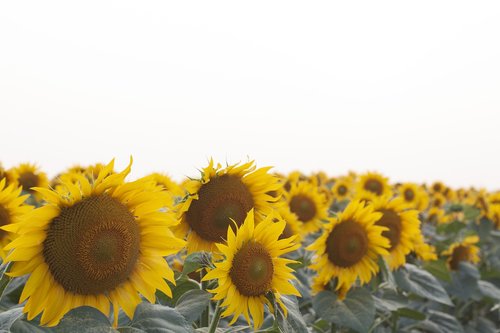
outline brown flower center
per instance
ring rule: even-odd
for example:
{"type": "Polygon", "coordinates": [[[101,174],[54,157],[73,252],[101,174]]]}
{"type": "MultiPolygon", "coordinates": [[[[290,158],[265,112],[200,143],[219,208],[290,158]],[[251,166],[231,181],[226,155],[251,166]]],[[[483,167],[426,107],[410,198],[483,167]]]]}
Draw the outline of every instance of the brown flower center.
{"type": "Polygon", "coordinates": [[[317,211],[316,206],[313,200],[309,197],[305,195],[295,195],[290,201],[290,210],[297,215],[298,219],[303,222],[307,222],[311,220],[315,217],[317,211]]]}
{"type": "Polygon", "coordinates": [[[379,180],[375,179],[369,179],[365,182],[364,187],[364,189],[371,192],[377,194],[375,195],[380,196],[383,192],[383,185],[379,180]]]}
{"type": "Polygon", "coordinates": [[[432,188],[434,192],[441,192],[442,190],[442,185],[440,183],[437,183],[433,184],[432,188]]]}
{"type": "Polygon", "coordinates": [[[272,258],[266,248],[262,244],[251,241],[242,246],[242,247],[235,255],[232,262],[232,266],[229,274],[233,283],[241,294],[245,296],[256,296],[263,295],[271,290],[271,286],[274,270],[272,258]]]}
{"type": "Polygon", "coordinates": [[[347,187],[343,185],[340,185],[337,189],[337,193],[342,196],[346,194],[347,192],[347,187]]]}
{"type": "Polygon", "coordinates": [[[24,191],[28,191],[31,192],[31,188],[39,185],[39,176],[35,174],[32,172],[25,172],[20,175],[18,179],[19,184],[21,185],[24,191]]]}
{"type": "MultiPolygon", "coordinates": [[[[11,223],[11,218],[9,212],[4,206],[0,204],[0,227],[11,223]]],[[[0,230],[0,240],[4,238],[6,236],[7,232],[1,229],[0,230]]]]}
{"type": "Polygon", "coordinates": [[[240,177],[231,175],[224,175],[212,179],[207,183],[202,185],[198,193],[198,200],[193,200],[186,214],[186,220],[192,229],[201,237],[206,240],[213,242],[220,242],[227,237],[227,231],[229,226],[234,227],[231,222],[232,218],[239,227],[244,221],[247,214],[254,206],[253,196],[246,185],[242,181],[240,177]]]}
{"type": "Polygon", "coordinates": [[[412,202],[414,200],[415,196],[415,194],[413,190],[411,189],[406,189],[404,192],[404,197],[407,202],[412,202]]]}
{"type": "Polygon", "coordinates": [[[469,261],[469,249],[467,246],[459,245],[453,250],[451,258],[449,262],[451,270],[458,270],[459,268],[459,263],[462,261],[469,261]]]}
{"type": "Polygon", "coordinates": [[[47,237],[43,244],[43,255],[55,280],[67,291],[84,295],[96,295],[112,290],[128,278],[136,265],[140,247],[140,230],[135,218],[125,205],[106,194],[86,198],[72,206],[62,209],[59,216],[53,219],[47,232],[47,237]]]}
{"type": "Polygon", "coordinates": [[[361,260],[367,252],[368,248],[368,240],[366,232],[362,226],[357,223],[348,220],[336,225],[329,235],[326,242],[326,252],[330,261],[337,266],[345,268],[353,266],[361,260]]]}
{"type": "Polygon", "coordinates": [[[387,227],[389,229],[382,232],[382,236],[390,240],[390,246],[389,251],[392,251],[400,242],[401,233],[402,229],[402,225],[400,216],[395,212],[391,210],[380,210],[383,214],[382,218],[376,222],[376,225],[387,227]]]}

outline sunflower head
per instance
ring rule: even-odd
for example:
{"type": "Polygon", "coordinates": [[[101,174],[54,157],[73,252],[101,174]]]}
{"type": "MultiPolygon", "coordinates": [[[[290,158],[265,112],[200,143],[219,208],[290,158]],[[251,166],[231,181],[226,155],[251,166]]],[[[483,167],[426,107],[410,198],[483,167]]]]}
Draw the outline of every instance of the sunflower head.
{"type": "Polygon", "coordinates": [[[21,196],[21,187],[16,187],[13,183],[6,187],[6,179],[4,178],[0,180],[0,259],[5,260],[6,254],[3,248],[8,243],[14,239],[16,235],[1,229],[3,227],[8,225],[17,223],[22,219],[24,215],[34,207],[24,204],[25,200],[30,196],[26,195],[21,196]]]}
{"type": "Polygon", "coordinates": [[[222,300],[222,305],[225,309],[222,315],[227,316],[233,315],[231,326],[242,313],[250,324],[250,315],[254,324],[254,329],[258,329],[262,325],[264,316],[264,305],[272,306],[266,297],[269,293],[273,293],[276,299],[286,314],[286,309],[280,300],[280,296],[289,294],[301,296],[290,281],[295,279],[292,269],[286,265],[295,262],[280,256],[296,249],[300,246],[293,243],[294,237],[278,239],[287,224],[283,221],[274,222],[272,216],[266,217],[256,226],[253,210],[251,210],[240,227],[235,229],[229,228],[227,232],[227,244],[218,243],[217,246],[225,258],[215,264],[215,268],[204,276],[203,280],[218,279],[218,286],[211,291],[214,295],[213,300],[222,300]]]}
{"type": "Polygon", "coordinates": [[[479,253],[479,249],[476,245],[479,241],[479,236],[469,236],[462,240],[464,241],[454,243],[446,250],[442,252],[442,255],[448,256],[447,263],[451,270],[458,270],[460,262],[464,261],[474,263],[478,263],[480,260],[479,253]]]}
{"type": "Polygon", "coordinates": [[[9,180],[8,178],[9,183],[13,183],[17,186],[21,186],[23,190],[35,196],[36,200],[40,200],[41,196],[33,190],[34,187],[38,187],[47,188],[49,184],[47,176],[44,172],[40,171],[38,167],[33,164],[27,163],[23,163],[9,170],[8,174],[9,180]]]}
{"type": "Polygon", "coordinates": [[[403,200],[406,205],[411,208],[417,208],[419,203],[421,199],[421,192],[419,189],[418,185],[411,183],[404,183],[398,187],[398,191],[399,195],[403,200]]]}
{"type": "Polygon", "coordinates": [[[391,195],[392,191],[387,178],[378,173],[372,172],[368,172],[360,177],[357,184],[357,192],[359,193],[366,192],[370,192],[376,196],[380,196],[391,195]]]}
{"type": "Polygon", "coordinates": [[[256,169],[252,161],[241,165],[236,164],[222,168],[220,164],[215,167],[212,159],[207,167],[202,170],[201,179],[191,181],[185,186],[190,194],[179,207],[179,212],[182,223],[176,231],[179,235],[188,235],[188,252],[207,251],[217,251],[216,244],[222,242],[226,236],[228,228],[241,225],[249,211],[254,209],[257,221],[261,220],[264,216],[272,212],[274,204],[278,199],[268,193],[281,189],[277,178],[268,173],[269,167],[256,169]]]}
{"type": "Polygon", "coordinates": [[[160,186],[165,190],[170,192],[174,195],[180,197],[184,195],[184,192],[181,186],[171,179],[168,175],[160,173],[153,173],[145,177],[147,179],[153,181],[159,186],[160,186]]]}
{"type": "Polygon", "coordinates": [[[335,200],[340,201],[345,200],[350,198],[352,190],[352,184],[348,178],[342,177],[344,178],[338,178],[334,184],[332,188],[333,198],[334,196],[335,200]]]}
{"type": "Polygon", "coordinates": [[[446,186],[440,181],[435,181],[430,187],[430,191],[433,193],[441,193],[445,190],[446,186]]]}
{"type": "Polygon", "coordinates": [[[488,213],[488,217],[493,223],[497,229],[500,229],[500,205],[493,205],[489,211],[488,213]]]}
{"type": "Polygon", "coordinates": [[[387,196],[378,198],[372,202],[373,209],[382,214],[381,218],[376,221],[377,225],[387,228],[381,235],[389,240],[390,245],[389,249],[389,254],[386,258],[391,269],[395,269],[405,264],[407,254],[414,250],[416,237],[421,237],[420,224],[418,217],[418,211],[409,209],[408,210],[402,198],[391,199],[387,196]]]}
{"type": "Polygon", "coordinates": [[[64,314],[73,308],[85,305],[95,307],[108,316],[112,302],[116,324],[120,306],[128,316],[132,317],[136,306],[141,302],[138,292],[151,302],[155,302],[155,292],[157,288],[168,295],[172,294],[165,280],[174,281],[173,272],[162,257],[179,251],[186,242],[174,237],[169,228],[177,223],[175,217],[165,210],[166,193],[158,189],[154,184],[143,181],[125,183],[124,179],[130,171],[131,164],[122,172],[112,175],[113,161],[103,168],[92,183],[83,175],[79,175],[77,182],[62,182],[60,189],[34,188],[48,204],[26,214],[21,222],[7,225],[3,228],[19,235],[4,248],[10,251],[5,261],[14,263],[9,274],[14,277],[30,274],[19,301],[27,301],[24,310],[30,320],[42,312],[41,325],[56,326],[64,314]]]}
{"type": "Polygon", "coordinates": [[[433,194],[431,198],[431,207],[440,208],[444,207],[447,201],[446,197],[442,194],[438,192],[437,192],[433,194]]]}
{"type": "Polygon", "coordinates": [[[308,182],[303,181],[293,185],[288,193],[285,193],[284,198],[288,205],[290,212],[292,212],[295,219],[301,226],[301,230],[305,233],[309,233],[314,232],[321,228],[322,220],[327,219],[329,205],[325,195],[321,193],[318,187],[308,182]]]}
{"type": "Polygon", "coordinates": [[[315,251],[315,259],[310,267],[318,273],[318,283],[327,284],[332,278],[337,278],[336,290],[348,290],[358,278],[362,284],[369,282],[371,278],[379,269],[377,262],[379,256],[388,254],[387,249],[390,245],[389,240],[381,235],[387,229],[374,223],[381,218],[382,214],[374,211],[371,206],[366,206],[358,201],[351,201],[344,211],[334,218],[330,218],[321,236],[306,249],[315,251]]]}
{"type": "Polygon", "coordinates": [[[8,177],[7,172],[3,167],[1,163],[0,164],[0,181],[4,179],[7,179],[8,177]]]}

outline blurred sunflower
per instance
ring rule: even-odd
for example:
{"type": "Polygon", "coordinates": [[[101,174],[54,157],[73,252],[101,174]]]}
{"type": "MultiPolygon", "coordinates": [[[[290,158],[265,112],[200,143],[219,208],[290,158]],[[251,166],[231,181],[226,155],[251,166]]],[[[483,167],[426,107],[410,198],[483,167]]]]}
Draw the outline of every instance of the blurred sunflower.
{"type": "Polygon", "coordinates": [[[6,179],[7,177],[7,172],[3,167],[1,163],[0,164],[0,180],[6,179]]]}
{"type": "Polygon", "coordinates": [[[185,194],[181,186],[171,179],[168,175],[160,173],[153,173],[143,178],[154,181],[157,185],[162,187],[167,191],[171,192],[173,195],[181,197],[185,194]]]}
{"type": "Polygon", "coordinates": [[[382,214],[374,211],[372,206],[366,206],[358,201],[351,201],[342,213],[335,217],[329,219],[329,223],[324,228],[324,232],[315,242],[308,246],[307,250],[315,251],[315,259],[309,267],[319,273],[315,281],[316,285],[327,285],[332,278],[337,278],[336,290],[340,293],[340,297],[345,294],[359,277],[361,283],[364,284],[370,281],[373,275],[377,273],[379,269],[377,262],[380,255],[388,255],[387,249],[390,245],[389,240],[381,235],[387,228],[375,225],[375,222],[381,218],[382,214]]]}
{"type": "Polygon", "coordinates": [[[185,185],[189,195],[178,207],[181,223],[176,230],[176,234],[183,237],[187,234],[187,247],[188,253],[202,251],[217,251],[216,244],[222,242],[226,236],[232,219],[238,227],[242,224],[247,214],[252,209],[254,209],[257,223],[274,210],[273,203],[279,200],[268,193],[281,189],[277,178],[268,173],[270,167],[256,169],[253,161],[239,165],[230,165],[223,169],[219,163],[215,168],[214,163],[211,159],[209,165],[201,171],[201,179],[191,181],[185,185]]]}
{"type": "Polygon", "coordinates": [[[500,205],[493,205],[489,210],[487,215],[488,219],[490,219],[497,229],[500,229],[500,205]]]}
{"type": "Polygon", "coordinates": [[[442,194],[437,192],[432,195],[430,205],[432,206],[430,207],[440,208],[444,207],[447,201],[445,196],[442,194]]]}
{"type": "Polygon", "coordinates": [[[289,192],[284,194],[284,198],[288,205],[289,209],[293,214],[295,218],[300,224],[300,228],[303,234],[314,232],[320,229],[322,225],[322,220],[326,219],[328,215],[328,210],[329,206],[326,197],[319,191],[318,187],[311,183],[305,181],[301,181],[296,184],[293,184],[289,192]]]}
{"type": "Polygon", "coordinates": [[[398,187],[398,191],[399,195],[403,200],[406,205],[411,208],[417,208],[419,203],[421,199],[421,192],[419,189],[418,185],[413,183],[404,183],[398,187]]]}
{"type": "Polygon", "coordinates": [[[474,263],[478,263],[480,260],[479,254],[480,250],[476,245],[479,241],[479,236],[468,236],[460,242],[456,242],[450,245],[448,249],[442,252],[442,255],[448,256],[447,263],[451,270],[458,270],[460,261],[464,261],[474,263]]]}
{"type": "MultiPolygon", "coordinates": [[[[4,178],[0,180],[0,227],[14,223],[18,223],[23,216],[30,211],[34,207],[24,204],[25,201],[30,195],[20,195],[22,190],[20,187],[16,187],[13,183],[6,187],[6,179],[4,178]]],[[[12,240],[15,235],[0,229],[0,259],[5,260],[6,253],[4,251],[4,246],[12,240]]]]}
{"type": "Polygon", "coordinates": [[[221,306],[225,308],[222,314],[223,317],[233,315],[231,325],[243,314],[249,324],[251,315],[255,331],[262,326],[264,316],[264,305],[273,306],[265,296],[269,293],[273,293],[276,300],[286,314],[287,309],[280,299],[281,295],[291,295],[300,296],[300,294],[290,281],[296,279],[293,273],[293,269],[286,265],[296,261],[283,258],[281,256],[298,248],[298,244],[293,243],[294,237],[278,239],[285,227],[285,221],[273,222],[271,215],[255,226],[254,213],[252,209],[248,214],[243,224],[234,233],[232,228],[227,228],[227,245],[218,243],[217,247],[226,258],[222,261],[215,263],[215,268],[207,273],[202,280],[206,281],[218,279],[218,286],[214,289],[209,291],[214,294],[213,300],[222,300],[221,306]]]}
{"type": "Polygon", "coordinates": [[[348,178],[341,177],[343,178],[338,178],[335,182],[332,188],[333,197],[338,201],[342,201],[350,198],[351,193],[352,189],[351,182],[348,178]]]}
{"type": "Polygon", "coordinates": [[[364,192],[369,192],[377,196],[382,196],[391,195],[392,191],[387,178],[378,173],[372,172],[368,172],[361,176],[357,183],[357,194],[364,192]]]}
{"type": "Polygon", "coordinates": [[[29,321],[43,312],[40,321],[42,325],[52,326],[57,325],[66,312],[74,308],[85,305],[97,308],[107,316],[110,312],[110,301],[113,305],[115,327],[118,319],[118,312],[121,306],[127,316],[132,318],[136,307],[141,301],[138,291],[150,302],[155,302],[155,293],[157,289],[170,296],[171,291],[165,279],[174,283],[173,271],[162,257],[178,252],[186,242],[174,237],[169,228],[178,222],[171,214],[162,211],[167,193],[144,181],[125,183],[124,179],[130,171],[132,159],[129,166],[119,174],[111,174],[114,165],[113,161],[103,168],[91,184],[85,176],[80,175],[78,183],[62,183],[67,188],[62,192],[41,188],[34,189],[43,196],[47,204],[28,213],[21,222],[7,225],[2,228],[19,236],[4,248],[10,251],[5,261],[14,263],[9,275],[15,277],[30,274],[19,300],[20,303],[27,301],[23,309],[29,321]]]}
{"type": "Polygon", "coordinates": [[[441,193],[445,190],[446,186],[441,182],[439,181],[437,181],[433,183],[430,188],[431,193],[441,193]]]}
{"type": "Polygon", "coordinates": [[[378,198],[372,202],[373,208],[376,212],[379,212],[383,215],[377,220],[375,224],[387,228],[381,235],[389,240],[390,246],[388,249],[389,253],[386,257],[388,262],[389,268],[393,270],[405,264],[406,260],[406,255],[410,253],[414,248],[414,241],[420,233],[420,223],[417,210],[408,209],[401,198],[391,199],[387,196],[378,198]]]}
{"type": "Polygon", "coordinates": [[[22,186],[23,191],[29,193],[35,197],[38,202],[41,198],[41,195],[31,189],[35,187],[47,188],[49,185],[49,181],[46,174],[44,172],[40,171],[38,167],[33,164],[27,163],[23,163],[18,166],[13,168],[8,171],[8,182],[14,184],[18,186],[22,186]]]}

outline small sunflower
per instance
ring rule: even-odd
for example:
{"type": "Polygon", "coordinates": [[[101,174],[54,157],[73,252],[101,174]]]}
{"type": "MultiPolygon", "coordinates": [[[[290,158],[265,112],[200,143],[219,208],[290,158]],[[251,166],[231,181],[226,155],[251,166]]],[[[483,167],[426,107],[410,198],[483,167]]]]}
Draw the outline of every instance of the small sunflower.
{"type": "Polygon", "coordinates": [[[335,182],[332,188],[333,197],[338,201],[342,201],[350,198],[352,190],[351,181],[347,178],[338,178],[335,182]]]}
{"type": "Polygon", "coordinates": [[[476,245],[479,241],[479,236],[467,236],[462,242],[458,242],[454,243],[446,250],[442,252],[442,255],[448,256],[447,264],[451,270],[458,270],[460,261],[465,261],[473,263],[478,263],[480,260],[479,254],[480,250],[476,245]]]}
{"type": "Polygon", "coordinates": [[[288,205],[284,204],[279,204],[274,212],[272,213],[273,219],[276,222],[281,221],[285,221],[286,225],[282,233],[279,237],[279,239],[285,238],[289,238],[293,236],[296,237],[295,242],[299,244],[303,237],[303,233],[301,231],[301,223],[297,219],[296,215],[291,212],[288,205]]]}
{"type": "Polygon", "coordinates": [[[426,221],[429,222],[437,224],[444,224],[450,222],[451,222],[449,217],[442,208],[433,207],[428,210],[426,214],[427,218],[426,221]]]}
{"type": "Polygon", "coordinates": [[[1,163],[0,164],[0,181],[4,179],[7,179],[8,177],[7,172],[3,167],[1,163]]]}
{"type": "Polygon", "coordinates": [[[177,223],[175,217],[163,211],[166,193],[150,183],[143,181],[125,183],[124,179],[130,171],[132,159],[129,166],[119,174],[111,174],[113,161],[100,171],[94,182],[90,183],[86,177],[81,175],[78,183],[62,183],[67,188],[62,192],[41,188],[34,189],[43,196],[47,204],[28,213],[21,222],[7,225],[2,228],[19,236],[4,248],[10,251],[5,261],[14,263],[8,275],[15,277],[30,274],[19,300],[20,303],[27,301],[23,309],[29,321],[43,312],[40,321],[42,325],[52,326],[57,325],[66,312],[74,308],[85,305],[97,308],[107,316],[110,312],[110,301],[113,305],[115,326],[118,319],[118,312],[121,307],[130,319],[141,300],[138,292],[151,302],[155,302],[155,293],[157,289],[170,296],[171,291],[165,279],[174,283],[174,273],[162,257],[178,252],[186,242],[174,237],[169,228],[177,223]]]}
{"type": "Polygon", "coordinates": [[[298,248],[298,244],[293,243],[294,237],[278,239],[285,227],[285,221],[274,222],[271,216],[264,219],[259,224],[255,225],[253,209],[248,214],[243,224],[234,233],[232,228],[227,228],[227,246],[218,242],[217,247],[226,258],[222,261],[215,263],[215,268],[204,276],[203,281],[218,279],[218,286],[214,289],[209,291],[214,294],[213,300],[223,300],[220,306],[225,307],[222,317],[233,315],[231,326],[242,313],[250,325],[250,315],[253,320],[253,325],[255,330],[261,327],[264,317],[264,307],[266,303],[271,309],[272,307],[265,295],[273,293],[277,301],[286,314],[286,308],[280,299],[280,295],[291,295],[300,296],[300,294],[290,281],[296,279],[291,268],[286,265],[296,261],[283,258],[281,256],[298,248]]]}
{"type": "Polygon", "coordinates": [[[393,270],[405,264],[406,260],[406,255],[410,253],[414,249],[415,239],[419,237],[420,233],[420,222],[418,218],[418,210],[407,209],[402,198],[397,198],[392,200],[388,197],[382,197],[372,202],[373,209],[382,214],[381,218],[377,220],[375,224],[387,228],[381,235],[390,241],[389,254],[390,255],[386,256],[390,269],[393,270]]]}
{"type": "Polygon", "coordinates": [[[411,208],[417,208],[419,203],[421,199],[421,192],[417,184],[411,183],[404,183],[398,187],[398,191],[399,195],[403,200],[406,205],[411,208]]]}
{"type": "Polygon", "coordinates": [[[49,185],[49,181],[46,174],[44,172],[40,171],[38,167],[33,164],[27,163],[23,163],[9,170],[8,174],[9,178],[8,181],[18,186],[22,186],[23,191],[27,192],[34,196],[39,202],[41,195],[31,189],[35,187],[47,188],[49,185]]]}
{"type": "Polygon", "coordinates": [[[372,206],[366,206],[358,201],[351,201],[342,213],[335,217],[330,219],[322,234],[314,243],[306,248],[315,252],[315,259],[310,268],[318,272],[316,283],[326,285],[332,278],[337,278],[336,290],[341,292],[340,296],[346,293],[358,278],[362,284],[369,282],[374,274],[378,273],[379,267],[377,262],[380,255],[388,255],[387,249],[390,245],[389,240],[381,235],[387,228],[375,225],[375,222],[381,218],[382,214],[374,211],[372,206]]]}
{"type": "Polygon", "coordinates": [[[257,223],[274,210],[273,203],[279,200],[268,193],[281,189],[278,178],[268,173],[270,167],[256,169],[253,161],[239,165],[230,165],[223,169],[220,164],[214,167],[214,163],[211,159],[209,165],[203,169],[200,180],[193,180],[185,185],[189,195],[178,207],[181,223],[176,230],[177,235],[187,236],[187,247],[188,253],[202,251],[217,251],[216,244],[222,242],[226,236],[232,219],[237,225],[241,225],[249,211],[254,209],[257,223]]]}
{"type": "Polygon", "coordinates": [[[446,187],[441,181],[437,181],[433,183],[430,188],[431,193],[442,193],[445,189],[446,187]]]}
{"type": "MultiPolygon", "coordinates": [[[[33,208],[32,206],[24,204],[25,201],[30,195],[20,195],[22,190],[20,187],[16,187],[13,183],[6,187],[6,179],[4,178],[0,180],[0,227],[10,224],[19,222],[21,218],[33,208]]],[[[4,246],[12,240],[14,235],[5,231],[0,229],[0,259],[5,260],[6,253],[4,251],[4,246]]]]}
{"type": "Polygon", "coordinates": [[[443,208],[445,205],[447,201],[446,197],[442,194],[438,192],[437,192],[432,195],[430,203],[431,207],[439,208],[443,208]]]}
{"type": "Polygon", "coordinates": [[[163,187],[165,190],[170,192],[174,195],[179,197],[184,195],[185,194],[181,186],[171,179],[168,175],[160,173],[153,173],[143,178],[154,181],[157,185],[163,187]]]}
{"type": "Polygon", "coordinates": [[[378,173],[372,172],[368,172],[360,177],[357,183],[357,193],[365,192],[369,192],[379,197],[382,196],[390,196],[392,193],[392,191],[387,178],[378,173]]]}
{"type": "Polygon", "coordinates": [[[288,192],[284,194],[284,198],[295,218],[300,224],[300,228],[304,234],[315,232],[321,228],[323,219],[324,221],[328,216],[328,210],[329,206],[326,198],[315,185],[305,181],[301,181],[296,184],[292,184],[292,186],[288,192]]]}
{"type": "Polygon", "coordinates": [[[489,210],[487,215],[488,219],[490,219],[497,229],[500,229],[500,205],[493,205],[489,210]]]}

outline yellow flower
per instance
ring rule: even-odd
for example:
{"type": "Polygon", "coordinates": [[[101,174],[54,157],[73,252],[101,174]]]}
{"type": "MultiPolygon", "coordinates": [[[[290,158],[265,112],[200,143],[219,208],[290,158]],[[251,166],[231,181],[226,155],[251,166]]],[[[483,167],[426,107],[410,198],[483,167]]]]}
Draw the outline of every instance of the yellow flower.
{"type": "Polygon", "coordinates": [[[418,211],[406,209],[406,206],[401,198],[397,198],[392,200],[388,197],[380,197],[372,202],[373,209],[382,214],[381,218],[377,220],[375,224],[387,228],[381,235],[390,241],[389,253],[386,257],[390,269],[393,270],[405,264],[406,260],[406,255],[410,253],[414,249],[415,239],[421,237],[420,224],[418,217],[418,211]]]}
{"type": "Polygon", "coordinates": [[[321,236],[306,249],[315,251],[315,259],[309,267],[318,272],[316,283],[326,285],[332,278],[337,278],[336,290],[341,292],[339,296],[346,293],[358,278],[362,284],[369,282],[374,274],[378,273],[379,267],[377,262],[380,255],[388,255],[387,249],[390,245],[389,240],[381,235],[387,228],[375,225],[376,221],[382,217],[381,213],[374,212],[372,206],[366,206],[358,201],[351,201],[343,212],[336,217],[330,219],[321,236]]]}
{"type": "Polygon", "coordinates": [[[184,196],[184,190],[174,181],[168,176],[165,174],[157,173],[153,173],[143,178],[154,181],[157,185],[162,187],[167,191],[171,192],[173,195],[178,196],[184,196]]]}
{"type": "Polygon", "coordinates": [[[20,303],[27,301],[23,309],[29,321],[43,312],[40,321],[42,325],[52,326],[57,325],[66,312],[74,308],[85,305],[97,308],[107,316],[110,312],[110,301],[113,305],[116,326],[120,306],[131,319],[137,305],[141,302],[140,293],[150,302],[155,302],[155,293],[157,289],[170,296],[172,292],[164,279],[174,282],[174,274],[163,257],[178,252],[186,243],[182,240],[175,238],[169,228],[177,223],[175,216],[163,211],[166,193],[150,183],[143,181],[125,183],[124,179],[130,171],[132,159],[129,166],[121,173],[111,174],[113,161],[103,168],[91,184],[85,176],[80,175],[78,183],[62,183],[65,189],[60,192],[43,188],[34,188],[48,204],[28,213],[21,222],[7,225],[2,228],[19,236],[4,248],[10,251],[5,261],[14,263],[9,275],[15,277],[30,274],[19,300],[20,303]]]}
{"type": "Polygon", "coordinates": [[[281,189],[278,178],[268,173],[270,167],[256,169],[253,161],[239,165],[230,165],[223,169],[220,164],[214,167],[214,163],[211,159],[209,165],[202,170],[202,176],[200,180],[194,180],[185,185],[187,190],[190,195],[177,207],[181,218],[181,223],[177,229],[176,234],[184,237],[187,233],[187,247],[188,253],[202,251],[217,251],[216,244],[222,242],[226,236],[231,220],[235,221],[236,225],[241,225],[249,211],[254,209],[257,223],[274,210],[273,203],[279,200],[268,193],[281,189]]]}
{"type": "MultiPolygon", "coordinates": [[[[34,207],[24,204],[25,200],[30,196],[26,195],[21,196],[21,187],[16,187],[13,183],[6,187],[6,179],[4,178],[0,180],[0,227],[14,223],[18,223],[23,216],[30,211],[34,207]]],[[[5,260],[6,254],[3,247],[13,239],[15,235],[0,229],[0,259],[5,260]]]]}
{"type": "Polygon", "coordinates": [[[327,219],[329,205],[324,195],[319,191],[318,187],[308,182],[302,181],[292,185],[290,191],[284,194],[284,198],[288,205],[289,209],[293,214],[290,219],[295,218],[296,223],[300,224],[300,228],[303,234],[314,232],[320,229],[322,225],[322,220],[327,219]]]}
{"type": "Polygon", "coordinates": [[[293,295],[300,296],[300,294],[290,281],[295,279],[292,269],[286,265],[296,261],[283,258],[281,256],[300,247],[292,242],[295,237],[278,239],[285,227],[285,221],[274,222],[270,216],[255,226],[253,209],[248,214],[243,224],[234,233],[232,228],[227,229],[227,246],[218,242],[217,247],[226,258],[222,261],[215,263],[215,268],[207,273],[203,280],[218,279],[218,286],[211,291],[214,295],[213,300],[222,300],[221,306],[225,308],[222,317],[233,315],[231,326],[242,313],[250,325],[250,315],[253,320],[253,325],[255,330],[261,327],[264,317],[264,305],[272,306],[266,297],[267,293],[273,293],[275,298],[286,314],[286,308],[280,299],[280,295],[293,295]]]}
{"type": "Polygon", "coordinates": [[[398,187],[399,196],[403,199],[404,203],[410,208],[417,208],[419,203],[421,199],[422,194],[417,184],[411,183],[403,183],[402,185],[398,187]]]}
{"type": "Polygon", "coordinates": [[[9,170],[8,175],[8,182],[16,185],[17,186],[22,186],[23,191],[27,192],[34,196],[38,202],[42,196],[31,189],[37,187],[48,188],[49,182],[47,176],[44,172],[40,171],[38,167],[33,164],[25,163],[20,164],[20,165],[9,170]]]}
{"type": "Polygon", "coordinates": [[[361,194],[363,192],[369,192],[377,196],[390,196],[392,193],[392,191],[387,178],[378,173],[372,172],[368,172],[360,177],[359,181],[357,183],[357,194],[361,194]]]}
{"type": "Polygon", "coordinates": [[[333,197],[338,201],[342,201],[350,198],[352,190],[352,184],[349,178],[338,178],[335,182],[332,188],[333,197]]]}
{"type": "Polygon", "coordinates": [[[479,236],[468,236],[461,242],[456,242],[451,245],[448,249],[442,252],[442,255],[448,256],[447,263],[451,270],[458,270],[460,261],[464,261],[474,263],[478,263],[480,260],[479,254],[480,250],[476,245],[479,241],[479,236]]]}

